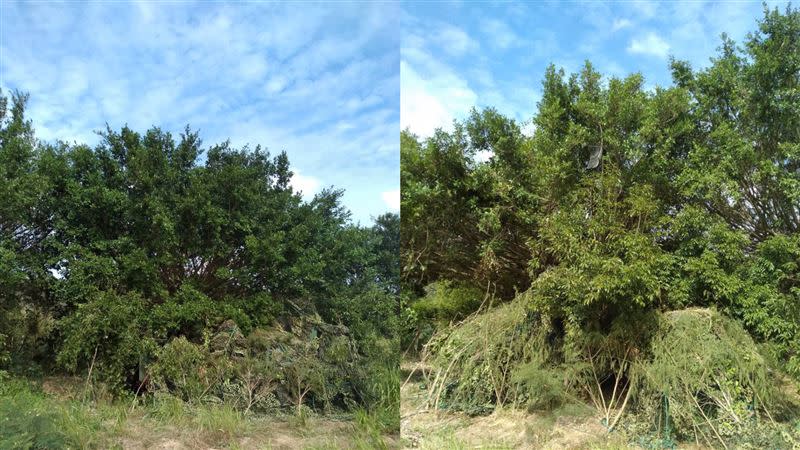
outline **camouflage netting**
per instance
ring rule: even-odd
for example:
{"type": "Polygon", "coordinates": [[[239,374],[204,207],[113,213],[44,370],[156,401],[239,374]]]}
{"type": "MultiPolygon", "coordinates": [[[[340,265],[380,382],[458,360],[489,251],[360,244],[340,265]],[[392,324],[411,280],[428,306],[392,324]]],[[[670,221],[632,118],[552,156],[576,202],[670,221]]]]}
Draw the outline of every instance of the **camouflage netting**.
{"type": "Polygon", "coordinates": [[[159,352],[157,360],[148,370],[153,387],[158,391],[167,392],[188,401],[224,401],[246,410],[267,410],[292,406],[297,407],[298,402],[317,408],[346,407],[360,398],[351,382],[358,373],[359,355],[346,327],[324,323],[317,314],[280,320],[269,328],[255,330],[246,337],[232,320],[225,321],[201,344],[192,343],[181,337],[173,339],[159,352]]]}

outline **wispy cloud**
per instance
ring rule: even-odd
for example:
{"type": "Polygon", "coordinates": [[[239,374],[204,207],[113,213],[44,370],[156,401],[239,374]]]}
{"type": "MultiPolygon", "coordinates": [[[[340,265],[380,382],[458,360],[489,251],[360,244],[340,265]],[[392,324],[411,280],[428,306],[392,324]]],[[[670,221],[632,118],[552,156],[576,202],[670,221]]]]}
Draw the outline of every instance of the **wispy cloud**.
{"type": "Polygon", "coordinates": [[[619,18],[614,20],[612,24],[612,31],[615,32],[625,28],[627,28],[633,25],[633,24],[630,20],[623,18],[619,18]]]}
{"type": "MultiPolygon", "coordinates": [[[[530,86],[527,77],[509,79],[502,75],[498,77],[491,69],[490,60],[485,56],[500,48],[512,49],[522,44],[509,25],[501,21],[481,20],[477,27],[465,33],[471,36],[480,36],[483,41],[472,45],[479,50],[463,60],[446,47],[446,42],[427,30],[441,26],[441,20],[418,20],[410,19],[404,24],[402,32],[401,61],[401,127],[409,129],[421,137],[430,137],[437,127],[450,131],[454,120],[464,119],[473,107],[493,106],[521,120],[529,119],[539,97],[537,90],[530,86]]],[[[547,40],[552,36],[544,35],[542,40],[547,40]]]]}
{"type": "MultiPolygon", "coordinates": [[[[264,3],[177,3],[144,1],[129,3],[4,3],[0,31],[0,88],[20,89],[31,93],[29,112],[40,139],[98,142],[92,131],[127,124],[141,132],[153,125],[178,133],[186,123],[199,130],[207,145],[230,138],[235,145],[260,144],[275,152],[286,149],[295,170],[308,180],[315,179],[346,189],[345,203],[362,223],[386,209],[377,194],[400,185],[397,131],[399,124],[398,26],[399,6],[394,4],[371,5],[348,3],[310,8],[264,3]]],[[[306,192],[312,185],[300,182],[306,192]]]]}
{"type": "Polygon", "coordinates": [[[477,50],[479,46],[476,41],[472,39],[469,35],[459,28],[451,25],[443,24],[438,27],[437,38],[441,46],[453,56],[461,56],[471,51],[477,50]]]}
{"type": "Polygon", "coordinates": [[[483,21],[481,27],[487,41],[491,43],[494,46],[501,49],[507,49],[520,43],[520,38],[512,29],[508,24],[500,20],[494,19],[488,19],[483,21]]]}
{"type": "Polygon", "coordinates": [[[662,38],[653,32],[646,33],[646,35],[633,39],[627,49],[630,53],[654,56],[663,59],[667,57],[670,50],[669,44],[662,38]]]}

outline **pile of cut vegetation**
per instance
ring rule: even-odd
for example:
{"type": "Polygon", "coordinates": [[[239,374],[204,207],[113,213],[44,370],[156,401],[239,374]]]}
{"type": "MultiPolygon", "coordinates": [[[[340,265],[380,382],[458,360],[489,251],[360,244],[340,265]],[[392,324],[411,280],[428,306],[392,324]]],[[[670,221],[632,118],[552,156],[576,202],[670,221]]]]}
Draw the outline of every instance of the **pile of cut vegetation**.
{"type": "Polygon", "coordinates": [[[632,368],[638,380],[634,393],[636,419],[648,422],[651,429],[662,435],[674,434],[678,439],[700,441],[713,446],[726,446],[734,441],[740,446],[748,439],[763,439],[772,432],[782,434],[774,428],[776,416],[780,416],[789,406],[782,401],[776,388],[774,373],[751,338],[738,322],[712,309],[692,308],[663,313],[659,329],[650,344],[650,355],[632,368]]]}
{"type": "Polygon", "coordinates": [[[294,406],[299,412],[303,405],[328,410],[334,407],[347,407],[359,400],[360,394],[349,380],[359,379],[358,362],[361,358],[347,327],[327,324],[316,313],[302,316],[293,316],[277,321],[270,328],[257,328],[245,336],[233,320],[228,320],[222,323],[214,334],[200,344],[190,342],[184,337],[174,338],[159,351],[156,361],[147,369],[152,388],[157,392],[169,393],[188,401],[222,401],[245,411],[269,412],[294,406]]]}
{"type": "Polygon", "coordinates": [[[608,431],[626,430],[639,437],[648,436],[662,443],[673,440],[704,442],[715,447],[748,441],[752,446],[779,441],[789,445],[797,444],[800,434],[789,425],[778,421],[790,407],[777,393],[775,375],[754,342],[738,322],[712,309],[694,308],[655,314],[652,322],[643,321],[653,328],[646,342],[625,342],[625,336],[613,328],[605,334],[571,331],[555,339],[546,318],[527,309],[527,294],[510,302],[476,315],[436,335],[429,343],[424,356],[433,367],[428,386],[430,407],[459,410],[469,413],[485,413],[504,405],[534,409],[552,409],[565,403],[584,402],[596,406],[608,431]]]}
{"type": "Polygon", "coordinates": [[[439,332],[433,336],[426,346],[423,357],[429,360],[435,369],[429,382],[430,406],[457,409],[472,413],[480,413],[492,410],[496,404],[501,405],[508,402],[521,403],[523,395],[511,375],[521,366],[541,356],[539,352],[546,350],[534,316],[529,314],[526,308],[525,296],[521,296],[513,301],[473,315],[462,322],[439,332]]]}

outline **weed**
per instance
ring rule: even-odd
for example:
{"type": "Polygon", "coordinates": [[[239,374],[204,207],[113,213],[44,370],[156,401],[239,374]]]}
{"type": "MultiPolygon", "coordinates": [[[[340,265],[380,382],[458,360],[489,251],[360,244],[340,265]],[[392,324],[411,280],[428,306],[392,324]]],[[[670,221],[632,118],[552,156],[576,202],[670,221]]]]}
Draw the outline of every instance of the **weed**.
{"type": "Polygon", "coordinates": [[[242,413],[227,405],[211,405],[207,406],[199,406],[194,409],[194,423],[199,429],[213,440],[218,441],[228,441],[246,430],[247,426],[242,413]]]}

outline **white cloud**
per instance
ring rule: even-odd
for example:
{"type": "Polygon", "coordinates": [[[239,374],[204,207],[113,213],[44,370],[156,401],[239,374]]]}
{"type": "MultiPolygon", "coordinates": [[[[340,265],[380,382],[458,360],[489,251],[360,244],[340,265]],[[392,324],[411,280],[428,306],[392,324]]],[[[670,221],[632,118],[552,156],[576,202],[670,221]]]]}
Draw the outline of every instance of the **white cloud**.
{"type": "Polygon", "coordinates": [[[318,192],[321,185],[320,180],[312,176],[303,175],[297,170],[295,170],[290,180],[290,184],[295,192],[301,192],[304,199],[311,199],[318,192]]]}
{"type": "Polygon", "coordinates": [[[619,19],[615,19],[612,25],[612,32],[615,32],[624,28],[630,27],[633,23],[629,20],[624,18],[617,18],[619,19]]]}
{"type": "Polygon", "coordinates": [[[339,188],[346,188],[345,203],[362,222],[384,209],[378,193],[398,186],[399,162],[397,133],[399,122],[398,26],[400,5],[341,4],[304,10],[285,5],[261,3],[226,4],[213,2],[190,6],[180,3],[142,1],[137,3],[91,2],[81,7],[49,2],[27,5],[3,3],[2,35],[19,37],[3,42],[0,64],[0,83],[31,93],[28,114],[40,140],[63,139],[95,144],[100,139],[91,131],[104,129],[106,121],[114,130],[126,124],[140,133],[155,124],[176,136],[187,123],[200,132],[206,147],[229,138],[236,147],[249,143],[287,152],[293,168],[302,166],[303,172],[292,182],[307,195],[319,189],[308,172],[339,188]],[[377,187],[371,182],[377,178],[387,182],[377,187]]]}
{"type": "Polygon", "coordinates": [[[522,134],[528,137],[533,137],[535,133],[536,129],[536,125],[532,119],[524,122],[521,126],[521,130],[522,134]]]}
{"type": "Polygon", "coordinates": [[[447,71],[436,73],[429,76],[421,76],[407,61],[401,61],[401,96],[400,113],[401,129],[409,128],[412,132],[423,137],[430,137],[437,128],[449,129],[454,119],[463,117],[476,104],[477,96],[465,81],[451,72],[447,71]]]}
{"type": "Polygon", "coordinates": [[[633,39],[627,49],[629,53],[649,55],[664,59],[668,56],[670,49],[669,44],[656,34],[652,32],[650,32],[641,37],[633,39]]]}
{"type": "Polygon", "coordinates": [[[462,56],[465,54],[478,48],[478,44],[466,33],[462,30],[453,26],[444,24],[439,26],[437,37],[440,46],[447,52],[453,56],[462,56]]]}
{"type": "Polygon", "coordinates": [[[507,49],[518,44],[522,41],[517,34],[504,22],[494,19],[488,19],[481,24],[482,30],[489,42],[501,49],[507,49]]]}
{"type": "Polygon", "coordinates": [[[481,150],[477,152],[476,152],[473,158],[474,160],[475,161],[481,163],[489,161],[494,154],[494,152],[490,150],[481,150]]]}
{"type": "MultiPolygon", "coordinates": [[[[494,107],[503,114],[520,122],[528,120],[533,116],[537,100],[541,97],[539,90],[532,87],[529,75],[509,77],[507,73],[499,73],[496,66],[487,57],[484,49],[465,66],[456,62],[443,60],[434,56],[447,52],[442,40],[425,31],[431,27],[432,22],[423,20],[410,20],[403,32],[400,69],[401,79],[401,129],[407,129],[422,138],[430,137],[438,127],[451,132],[453,120],[464,120],[472,108],[494,107]]],[[[481,46],[485,42],[495,47],[516,47],[520,49],[527,44],[504,22],[496,20],[488,20],[480,23],[481,46]]],[[[538,43],[554,40],[553,33],[538,33],[540,40],[530,42],[534,47],[532,51],[524,50],[525,54],[535,53],[538,43]]]]}
{"type": "Polygon", "coordinates": [[[388,208],[392,211],[399,211],[400,209],[401,198],[399,189],[395,189],[397,190],[393,190],[382,192],[381,197],[388,208]]]}

